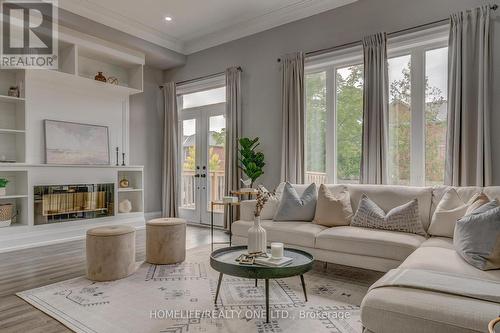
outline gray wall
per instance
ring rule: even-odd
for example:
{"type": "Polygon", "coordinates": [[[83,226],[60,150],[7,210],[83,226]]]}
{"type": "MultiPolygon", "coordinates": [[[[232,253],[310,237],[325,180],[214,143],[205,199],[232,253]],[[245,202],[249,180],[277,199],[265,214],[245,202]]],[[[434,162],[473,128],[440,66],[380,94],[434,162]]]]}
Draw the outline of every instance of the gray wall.
{"type": "Polygon", "coordinates": [[[145,212],[156,212],[161,211],[161,181],[162,149],[163,116],[161,112],[161,95],[159,85],[163,83],[163,74],[161,70],[145,67],[144,72],[144,92],[130,97],[130,163],[133,165],[144,165],[145,189],[145,212]]]}
{"type": "MultiPolygon", "coordinates": [[[[485,4],[496,3],[500,1],[460,0],[360,0],[355,3],[299,21],[209,49],[188,56],[185,66],[165,71],[165,81],[178,81],[197,77],[221,71],[232,65],[242,65],[243,136],[260,136],[262,143],[262,147],[267,159],[267,164],[262,181],[269,186],[274,186],[279,182],[280,172],[281,121],[280,104],[280,80],[279,67],[275,59],[288,52],[316,50],[359,40],[365,35],[380,31],[390,32],[446,18],[454,12],[485,4]]],[[[494,108],[492,126],[500,125],[500,114],[498,110],[500,106],[500,38],[495,36],[500,26],[500,9],[494,15],[494,92],[494,108]]],[[[493,134],[494,160],[494,184],[500,184],[500,131],[496,130],[493,134]]]]}

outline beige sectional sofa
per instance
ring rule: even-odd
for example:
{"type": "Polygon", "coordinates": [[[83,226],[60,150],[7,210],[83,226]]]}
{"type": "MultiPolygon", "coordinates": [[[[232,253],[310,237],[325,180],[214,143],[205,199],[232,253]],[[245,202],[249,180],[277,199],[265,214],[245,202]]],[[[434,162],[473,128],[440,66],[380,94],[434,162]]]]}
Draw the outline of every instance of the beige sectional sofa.
{"type": "MultiPolygon", "coordinates": [[[[471,279],[484,279],[500,282],[500,270],[482,271],[468,264],[455,252],[452,238],[430,236],[427,238],[416,234],[343,226],[330,228],[309,222],[275,222],[270,219],[261,221],[267,232],[268,241],[283,242],[288,246],[303,249],[314,255],[317,260],[385,272],[395,268],[403,268],[425,270],[457,275],[471,279]]],[[[363,327],[367,333],[436,332],[487,332],[487,323],[500,314],[500,304],[451,294],[418,289],[395,287],[372,289],[365,297],[361,306],[363,327]]],[[[422,224],[427,232],[433,214],[437,205],[448,188],[444,186],[436,187],[417,187],[374,185],[327,185],[330,191],[338,191],[345,187],[349,192],[354,213],[363,192],[386,211],[417,198],[419,202],[419,211],[422,224]]],[[[241,220],[234,222],[232,229],[234,244],[246,244],[247,231],[253,222],[254,201],[242,202],[241,211],[241,220]]],[[[456,188],[461,198],[466,202],[476,193],[483,191],[491,198],[500,198],[500,187],[479,188],[475,187],[456,188]]],[[[308,185],[294,185],[299,195],[308,185]]],[[[279,197],[282,185],[276,190],[279,197]]]]}

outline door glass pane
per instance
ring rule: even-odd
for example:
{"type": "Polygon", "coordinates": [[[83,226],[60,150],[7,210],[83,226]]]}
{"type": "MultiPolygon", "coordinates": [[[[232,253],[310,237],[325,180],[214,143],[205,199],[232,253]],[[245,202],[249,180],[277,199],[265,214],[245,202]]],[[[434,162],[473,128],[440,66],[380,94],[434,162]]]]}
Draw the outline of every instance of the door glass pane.
{"type": "MultiPolygon", "coordinates": [[[[220,115],[216,116],[209,117],[208,158],[208,171],[207,175],[208,179],[208,207],[211,201],[221,201],[224,195],[225,169],[225,156],[226,130],[225,132],[226,121],[224,115],[220,115]]],[[[219,212],[223,212],[223,206],[215,206],[214,211],[219,212]]]]}
{"type": "Polygon", "coordinates": [[[326,94],[326,72],[318,72],[320,73],[306,74],[306,82],[305,89],[306,101],[306,163],[305,182],[318,184],[327,183],[326,170],[326,133],[327,117],[326,94]]]}
{"type": "Polygon", "coordinates": [[[447,111],[447,77],[448,47],[438,49],[427,51],[425,55],[425,73],[426,77],[425,90],[425,166],[426,185],[444,184],[445,153],[446,141],[447,111]]]}
{"type": "Polygon", "coordinates": [[[389,183],[394,184],[409,185],[411,180],[410,178],[411,166],[410,158],[411,154],[411,87],[411,55],[400,56],[388,60],[389,68],[389,121],[388,136],[389,140],[388,145],[388,169],[389,183]]]}
{"type": "Polygon", "coordinates": [[[189,94],[182,95],[182,100],[183,98],[182,105],[183,109],[193,108],[206,105],[210,105],[225,102],[226,98],[225,94],[226,90],[225,86],[222,87],[208,90],[206,90],[197,92],[189,94]]]}
{"type": "Polygon", "coordinates": [[[337,159],[337,183],[359,183],[360,177],[360,166],[361,160],[362,138],[363,106],[363,64],[336,69],[336,105],[337,117],[336,121],[337,159]]]}
{"type": "Polygon", "coordinates": [[[196,119],[189,119],[182,122],[182,161],[181,193],[181,208],[192,209],[196,209],[195,182],[196,155],[195,157],[196,149],[196,119]]]}

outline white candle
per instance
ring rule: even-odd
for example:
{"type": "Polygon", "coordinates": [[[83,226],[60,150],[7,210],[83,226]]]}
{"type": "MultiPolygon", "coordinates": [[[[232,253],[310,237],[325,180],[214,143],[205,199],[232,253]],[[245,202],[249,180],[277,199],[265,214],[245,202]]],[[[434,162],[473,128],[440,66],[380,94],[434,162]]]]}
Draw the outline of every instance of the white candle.
{"type": "Polygon", "coordinates": [[[284,244],[282,243],[271,243],[271,254],[272,258],[276,258],[278,259],[283,257],[284,255],[284,244]]]}

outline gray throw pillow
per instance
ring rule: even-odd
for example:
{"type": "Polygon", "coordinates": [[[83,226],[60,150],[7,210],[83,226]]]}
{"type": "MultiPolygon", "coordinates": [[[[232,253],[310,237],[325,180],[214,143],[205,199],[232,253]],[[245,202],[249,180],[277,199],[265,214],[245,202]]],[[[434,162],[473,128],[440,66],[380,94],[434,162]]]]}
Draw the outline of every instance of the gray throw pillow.
{"type": "Polygon", "coordinates": [[[391,209],[387,214],[374,202],[367,197],[366,194],[363,194],[360,201],[358,208],[351,222],[351,226],[395,231],[418,234],[423,236],[427,236],[420,219],[419,212],[418,200],[415,199],[403,205],[391,209]]]}
{"type": "Polygon", "coordinates": [[[495,199],[489,203],[482,206],[477,209],[470,214],[457,221],[454,232],[454,246],[457,252],[466,262],[479,269],[483,270],[500,269],[500,209],[498,200],[495,199]]]}
{"type": "Polygon", "coordinates": [[[287,182],[284,187],[283,193],[281,199],[278,209],[274,217],[274,221],[313,221],[316,209],[317,195],[316,185],[314,183],[307,187],[300,198],[296,191],[291,184],[287,182]]]}

